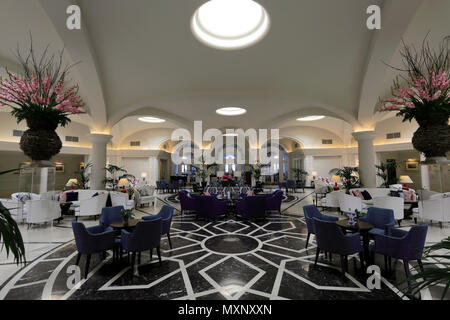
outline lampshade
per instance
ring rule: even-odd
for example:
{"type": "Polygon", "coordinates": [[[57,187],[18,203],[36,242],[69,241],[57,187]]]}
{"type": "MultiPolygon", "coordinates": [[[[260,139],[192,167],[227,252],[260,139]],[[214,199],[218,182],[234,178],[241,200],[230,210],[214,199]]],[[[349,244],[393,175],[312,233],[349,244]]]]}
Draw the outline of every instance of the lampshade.
{"type": "Polygon", "coordinates": [[[312,173],[312,176],[317,176],[317,171],[312,171],[311,175],[312,173]]]}
{"type": "Polygon", "coordinates": [[[412,179],[408,176],[400,176],[399,181],[399,183],[413,183],[412,179]]]}
{"type": "Polygon", "coordinates": [[[121,178],[118,183],[118,186],[121,187],[128,186],[129,184],[129,180],[126,178],[121,178]]]}
{"type": "Polygon", "coordinates": [[[69,179],[67,183],[66,184],[67,187],[71,187],[79,185],[78,184],[78,180],[74,178],[75,179],[69,179]]]}
{"type": "Polygon", "coordinates": [[[147,176],[147,172],[142,172],[141,174],[141,178],[146,178],[147,176]]]}
{"type": "Polygon", "coordinates": [[[330,181],[334,183],[339,183],[341,182],[341,178],[339,176],[335,175],[333,175],[330,181]]]}

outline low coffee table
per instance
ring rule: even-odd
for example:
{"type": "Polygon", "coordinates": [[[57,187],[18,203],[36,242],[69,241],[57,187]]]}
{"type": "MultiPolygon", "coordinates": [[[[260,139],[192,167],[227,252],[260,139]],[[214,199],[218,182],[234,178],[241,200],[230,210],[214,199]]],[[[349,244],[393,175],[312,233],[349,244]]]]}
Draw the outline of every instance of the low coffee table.
{"type": "Polygon", "coordinates": [[[348,219],[342,219],[344,220],[339,220],[335,223],[345,231],[348,231],[354,233],[359,232],[363,240],[364,258],[366,265],[370,265],[370,261],[369,242],[370,244],[369,235],[369,231],[374,228],[370,223],[359,221],[354,225],[349,225],[348,223],[348,219]]]}
{"type": "Polygon", "coordinates": [[[123,222],[118,222],[110,224],[110,225],[112,228],[120,230],[125,229],[133,229],[140,221],[144,221],[140,219],[129,219],[127,224],[122,221],[123,222]]]}

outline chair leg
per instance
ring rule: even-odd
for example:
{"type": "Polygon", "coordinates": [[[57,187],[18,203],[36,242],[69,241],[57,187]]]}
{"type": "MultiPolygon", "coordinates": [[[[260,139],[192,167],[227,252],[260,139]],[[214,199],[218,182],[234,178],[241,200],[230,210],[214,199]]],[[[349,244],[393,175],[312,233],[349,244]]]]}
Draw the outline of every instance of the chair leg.
{"type": "Polygon", "coordinates": [[[88,254],[87,256],[85,268],[85,273],[84,278],[87,278],[89,271],[89,267],[91,258],[91,254],[88,254]]]}
{"type": "Polygon", "coordinates": [[[309,241],[311,233],[310,234],[309,231],[307,236],[305,248],[309,247],[308,246],[309,241]]]}
{"type": "Polygon", "coordinates": [[[404,260],[403,259],[403,263],[406,277],[408,279],[407,281],[409,286],[410,284],[409,276],[410,278],[409,266],[408,261],[404,260]]]}
{"type": "Polygon", "coordinates": [[[364,261],[364,257],[363,252],[360,252],[359,255],[361,267],[361,269],[364,269],[365,266],[364,261]]]}
{"type": "Polygon", "coordinates": [[[389,273],[388,266],[388,259],[386,255],[384,255],[384,268],[387,275],[389,273]]]}
{"type": "Polygon", "coordinates": [[[170,231],[168,234],[167,232],[167,236],[168,240],[170,249],[172,249],[172,245],[170,235],[170,231]]]}
{"type": "Polygon", "coordinates": [[[420,269],[422,273],[423,271],[424,273],[424,267],[421,259],[418,259],[417,261],[420,269]]]}
{"type": "Polygon", "coordinates": [[[318,261],[318,258],[320,253],[320,249],[321,248],[317,247],[316,252],[316,254],[314,266],[316,266],[318,261]]]}
{"type": "Polygon", "coordinates": [[[78,252],[76,260],[76,265],[79,265],[80,260],[81,256],[80,252],[79,254],[78,252]]]}
{"type": "Polygon", "coordinates": [[[160,247],[159,246],[156,248],[157,252],[160,266],[162,266],[162,261],[160,251],[160,247]]]}
{"type": "Polygon", "coordinates": [[[340,256],[341,262],[341,268],[342,274],[345,274],[345,262],[344,258],[345,259],[343,255],[340,256]]]}
{"type": "Polygon", "coordinates": [[[139,252],[138,255],[138,264],[141,264],[141,252],[139,252]]]}
{"type": "Polygon", "coordinates": [[[153,250],[154,249],[150,249],[150,262],[152,260],[153,250]]]}
{"type": "Polygon", "coordinates": [[[397,220],[398,226],[401,227],[401,220],[397,220]]]}

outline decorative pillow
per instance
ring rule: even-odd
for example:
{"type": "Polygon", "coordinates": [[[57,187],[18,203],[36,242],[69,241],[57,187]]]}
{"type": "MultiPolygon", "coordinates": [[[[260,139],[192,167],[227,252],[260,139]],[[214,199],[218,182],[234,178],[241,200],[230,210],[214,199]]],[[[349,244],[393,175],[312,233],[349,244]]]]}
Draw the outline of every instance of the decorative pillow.
{"type": "Polygon", "coordinates": [[[415,195],[413,191],[409,190],[403,190],[403,193],[405,201],[414,201],[415,199],[415,195]]]}
{"type": "Polygon", "coordinates": [[[208,196],[212,195],[207,191],[203,193],[204,195],[208,196]]]}
{"type": "Polygon", "coordinates": [[[255,193],[251,190],[248,190],[246,194],[248,196],[253,196],[254,194],[255,193]]]}
{"type": "Polygon", "coordinates": [[[78,201],[78,192],[67,192],[66,195],[66,200],[67,202],[78,201]]]}
{"type": "Polygon", "coordinates": [[[100,194],[97,192],[93,194],[92,197],[92,198],[97,196],[100,194]]]}
{"type": "Polygon", "coordinates": [[[390,190],[390,196],[393,197],[400,197],[400,195],[401,191],[398,191],[390,190]]]}
{"type": "Polygon", "coordinates": [[[140,196],[148,196],[149,194],[147,189],[143,188],[141,189],[139,189],[140,196]]]}
{"type": "Polygon", "coordinates": [[[363,196],[364,200],[372,200],[372,196],[370,194],[367,190],[363,190],[365,191],[361,192],[362,196],[363,196]]]}
{"type": "Polygon", "coordinates": [[[59,192],[59,203],[66,203],[67,201],[67,196],[65,192],[61,192],[60,194],[59,192]]]}
{"type": "Polygon", "coordinates": [[[352,191],[352,192],[354,196],[359,198],[363,200],[365,200],[361,192],[362,191],[356,190],[352,191]]]}

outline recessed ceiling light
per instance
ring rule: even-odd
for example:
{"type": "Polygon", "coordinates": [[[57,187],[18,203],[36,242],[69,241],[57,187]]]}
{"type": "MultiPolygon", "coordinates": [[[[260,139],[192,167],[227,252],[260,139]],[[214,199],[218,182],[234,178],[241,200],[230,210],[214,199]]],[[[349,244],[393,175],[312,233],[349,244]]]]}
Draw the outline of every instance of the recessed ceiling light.
{"type": "Polygon", "coordinates": [[[319,116],[310,116],[298,118],[297,121],[314,121],[319,120],[324,118],[326,117],[321,115],[319,116]]]}
{"type": "Polygon", "coordinates": [[[239,135],[236,133],[226,133],[222,135],[225,137],[236,137],[239,135]]]}
{"type": "Polygon", "coordinates": [[[154,117],[141,117],[137,119],[140,121],[150,123],[162,123],[166,121],[163,119],[158,118],[154,117]]]}
{"type": "Polygon", "coordinates": [[[252,0],[210,0],[197,9],[191,19],[191,30],[198,40],[207,45],[219,49],[230,50],[244,48],[254,44],[261,40],[267,33],[270,27],[270,19],[266,10],[258,3],[252,0]]]}
{"type": "Polygon", "coordinates": [[[230,116],[235,116],[244,114],[248,111],[246,109],[238,107],[224,107],[226,108],[221,108],[216,110],[216,113],[221,115],[230,116]]]}

